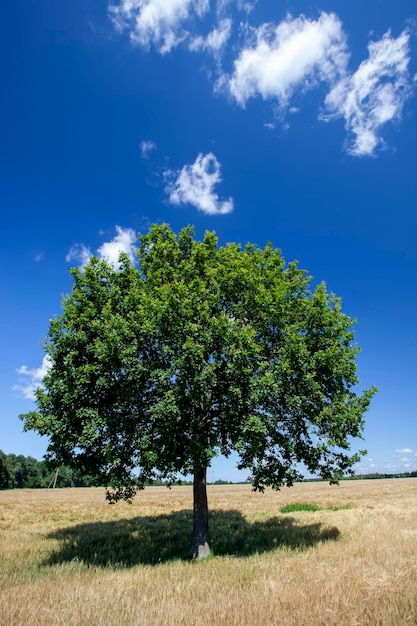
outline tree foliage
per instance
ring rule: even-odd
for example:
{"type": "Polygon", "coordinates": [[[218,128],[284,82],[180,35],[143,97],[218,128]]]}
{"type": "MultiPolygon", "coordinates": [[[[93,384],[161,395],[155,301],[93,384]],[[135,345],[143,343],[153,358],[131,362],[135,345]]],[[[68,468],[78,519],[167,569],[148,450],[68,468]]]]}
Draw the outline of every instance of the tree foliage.
{"type": "Polygon", "coordinates": [[[206,506],[198,495],[205,486],[205,473],[215,455],[239,453],[239,467],[249,470],[255,490],[292,484],[300,475],[300,463],[311,473],[334,482],[351,469],[360,456],[349,452],[352,437],[360,437],[363,429],[363,417],[375,389],[356,394],[356,358],[358,350],[353,341],[353,320],[342,312],[340,300],[327,292],[324,283],[310,290],[311,277],[294,262],[286,265],[280,251],[268,244],[263,249],[251,244],[243,248],[232,243],[220,248],[215,234],[207,232],[202,242],[196,241],[190,226],[176,236],[167,225],[153,225],[148,234],[140,237],[137,268],[122,254],[118,268],[94,257],[83,271],[73,269],[73,291],[63,301],[63,314],[53,319],[44,345],[52,366],[37,393],[38,410],[22,416],[27,428],[49,436],[48,458],[76,467],[114,488],[109,498],[132,497],[136,488],[158,477],[173,482],[181,475],[195,475],[195,510],[206,506]]]}

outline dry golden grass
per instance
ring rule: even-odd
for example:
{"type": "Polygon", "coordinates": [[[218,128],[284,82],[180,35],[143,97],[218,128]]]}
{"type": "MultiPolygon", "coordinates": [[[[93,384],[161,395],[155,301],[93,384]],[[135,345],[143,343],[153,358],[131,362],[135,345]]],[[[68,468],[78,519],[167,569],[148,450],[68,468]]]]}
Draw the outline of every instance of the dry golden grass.
{"type": "Polygon", "coordinates": [[[277,493],[254,494],[248,486],[209,486],[209,499],[214,557],[200,563],[190,563],[178,558],[187,547],[190,533],[191,487],[149,488],[139,493],[133,505],[121,504],[111,507],[104,501],[103,489],[0,492],[0,626],[43,626],[192,625],[196,624],[313,626],[328,625],[400,626],[417,623],[417,479],[395,480],[343,482],[338,488],[320,483],[299,484],[277,493]],[[281,506],[295,502],[309,502],[320,506],[317,512],[280,513],[281,506]]]}

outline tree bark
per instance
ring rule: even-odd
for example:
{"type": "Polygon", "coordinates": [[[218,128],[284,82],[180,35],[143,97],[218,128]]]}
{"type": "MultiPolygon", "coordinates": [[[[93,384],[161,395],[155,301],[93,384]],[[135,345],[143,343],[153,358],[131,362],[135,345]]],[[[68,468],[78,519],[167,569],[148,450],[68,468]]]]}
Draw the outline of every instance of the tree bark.
{"type": "Polygon", "coordinates": [[[207,557],[210,553],[208,531],[208,505],[207,494],[206,475],[207,467],[195,469],[193,484],[193,528],[191,544],[189,552],[189,557],[199,560],[207,557]]]}

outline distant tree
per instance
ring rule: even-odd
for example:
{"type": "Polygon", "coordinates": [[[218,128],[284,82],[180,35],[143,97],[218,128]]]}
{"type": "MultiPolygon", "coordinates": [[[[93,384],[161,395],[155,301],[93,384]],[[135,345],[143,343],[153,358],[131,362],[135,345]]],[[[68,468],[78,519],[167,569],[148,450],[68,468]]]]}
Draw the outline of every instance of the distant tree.
{"type": "Polygon", "coordinates": [[[0,450],[0,489],[2,490],[10,488],[11,484],[11,478],[10,469],[7,456],[4,452],[0,450]]]}
{"type": "Polygon", "coordinates": [[[22,415],[26,428],[50,437],[47,458],[73,467],[114,489],[106,494],[111,501],[132,498],[137,488],[156,478],[174,483],[180,475],[193,474],[194,517],[190,554],[198,558],[209,554],[208,515],[206,472],[216,454],[239,453],[239,469],[249,469],[254,490],[291,484],[300,477],[299,465],[334,483],[360,459],[360,453],[349,454],[351,437],[361,437],[363,417],[375,389],[357,395],[352,388],[357,382],[355,360],[358,350],[353,343],[352,320],[341,311],[340,301],[321,284],[313,291],[309,290],[310,277],[293,262],[286,266],[280,252],[269,244],[263,249],[250,244],[243,248],[232,243],[220,248],[215,234],[207,232],[202,242],[195,241],[193,228],[186,228],[176,236],[167,225],[155,225],[140,239],[137,268],[122,254],[119,269],[95,258],[83,270],[73,269],[73,290],[63,301],[63,314],[52,320],[45,346],[52,365],[37,396],[38,410],[22,415]]]}
{"type": "Polygon", "coordinates": [[[33,488],[38,488],[47,486],[44,479],[45,469],[44,467],[45,463],[41,462],[34,458],[30,456],[26,457],[23,457],[24,475],[23,487],[32,489],[33,488]]]}
{"type": "Polygon", "coordinates": [[[23,455],[8,454],[8,463],[10,470],[10,474],[11,478],[10,483],[10,488],[18,489],[24,488],[27,474],[26,461],[23,455]]]}

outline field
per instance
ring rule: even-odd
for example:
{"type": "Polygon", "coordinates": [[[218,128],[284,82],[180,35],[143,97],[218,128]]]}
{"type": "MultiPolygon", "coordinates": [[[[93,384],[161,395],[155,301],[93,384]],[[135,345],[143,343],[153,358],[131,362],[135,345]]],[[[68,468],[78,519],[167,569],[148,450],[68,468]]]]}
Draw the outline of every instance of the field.
{"type": "Polygon", "coordinates": [[[211,546],[215,555],[202,562],[183,561],[191,531],[192,488],[146,488],[132,504],[107,505],[102,489],[0,491],[0,626],[64,625],[69,626],[167,625],[310,626],[330,625],[375,626],[417,624],[417,479],[345,481],[339,486],[307,482],[279,492],[253,493],[247,485],[208,486],[211,515],[211,546]]]}

